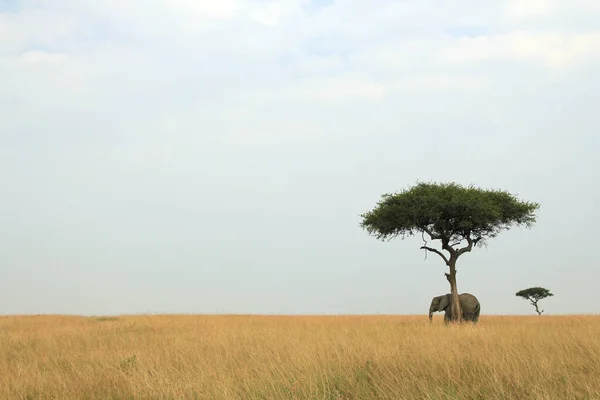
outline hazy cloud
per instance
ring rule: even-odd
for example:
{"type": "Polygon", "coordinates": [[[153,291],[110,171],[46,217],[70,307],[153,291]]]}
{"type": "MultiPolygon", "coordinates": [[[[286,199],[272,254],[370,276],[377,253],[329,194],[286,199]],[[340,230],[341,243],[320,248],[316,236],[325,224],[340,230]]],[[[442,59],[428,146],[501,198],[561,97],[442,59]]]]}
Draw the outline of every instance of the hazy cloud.
{"type": "Polygon", "coordinates": [[[431,296],[448,291],[443,264],[431,256],[424,262],[418,239],[380,244],[358,228],[358,214],[374,206],[381,193],[392,192],[420,180],[450,180],[506,189],[542,204],[539,223],[533,230],[509,232],[460,261],[458,289],[478,295],[485,313],[531,313],[527,304],[513,295],[517,290],[534,285],[548,286],[556,295],[546,305],[547,312],[599,312],[589,301],[600,275],[592,255],[580,250],[592,245],[594,227],[598,222],[597,148],[600,36],[597,0],[412,1],[236,0],[219,1],[13,0],[0,2],[0,181],[2,185],[0,228],[1,313],[254,312],[361,313],[366,312],[425,313],[431,296]]]}

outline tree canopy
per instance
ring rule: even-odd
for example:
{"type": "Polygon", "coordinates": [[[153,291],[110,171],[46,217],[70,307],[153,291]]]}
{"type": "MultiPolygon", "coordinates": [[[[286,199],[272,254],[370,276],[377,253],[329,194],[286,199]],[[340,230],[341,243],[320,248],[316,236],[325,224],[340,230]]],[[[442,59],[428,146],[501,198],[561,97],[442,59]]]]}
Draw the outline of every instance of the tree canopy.
{"type": "Polygon", "coordinates": [[[530,301],[531,304],[535,307],[535,311],[540,315],[544,312],[544,310],[540,310],[538,306],[538,302],[543,299],[548,297],[555,296],[548,289],[541,287],[532,287],[525,289],[521,290],[516,293],[516,296],[530,301]]]}
{"type": "Polygon", "coordinates": [[[417,183],[419,184],[395,194],[384,194],[374,209],[361,215],[363,219],[360,226],[379,240],[388,240],[399,236],[403,238],[420,233],[427,233],[432,240],[438,239],[456,242],[472,240],[473,244],[484,245],[489,238],[495,237],[503,230],[507,230],[516,225],[531,227],[536,220],[535,212],[540,206],[536,203],[520,201],[513,195],[505,191],[480,189],[471,185],[467,187],[454,183],[417,183]]]}
{"type": "Polygon", "coordinates": [[[535,300],[540,300],[554,295],[548,289],[541,287],[533,287],[521,290],[516,293],[516,296],[532,301],[535,300]]]}

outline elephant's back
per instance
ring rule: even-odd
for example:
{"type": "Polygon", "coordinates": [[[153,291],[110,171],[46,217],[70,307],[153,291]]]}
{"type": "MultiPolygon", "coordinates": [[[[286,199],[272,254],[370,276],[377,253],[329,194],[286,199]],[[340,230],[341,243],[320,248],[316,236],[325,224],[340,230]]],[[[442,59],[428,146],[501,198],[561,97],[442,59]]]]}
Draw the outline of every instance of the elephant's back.
{"type": "Polygon", "coordinates": [[[478,304],[479,304],[479,302],[477,298],[473,294],[469,293],[463,293],[459,296],[466,300],[467,299],[469,299],[474,302],[478,304]]]}

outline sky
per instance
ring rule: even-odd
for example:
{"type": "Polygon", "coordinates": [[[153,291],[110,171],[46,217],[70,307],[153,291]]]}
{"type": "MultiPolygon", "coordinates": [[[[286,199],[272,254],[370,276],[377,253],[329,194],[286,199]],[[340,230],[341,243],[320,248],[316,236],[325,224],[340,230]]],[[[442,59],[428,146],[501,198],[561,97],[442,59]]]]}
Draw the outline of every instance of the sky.
{"type": "Polygon", "coordinates": [[[0,0],[0,314],[61,314],[102,315],[152,313],[321,314],[426,314],[432,297],[449,292],[444,262],[432,253],[425,259],[420,237],[380,242],[359,227],[360,214],[372,209],[384,193],[393,193],[421,181],[453,182],[509,191],[524,200],[542,204],[534,228],[514,228],[458,260],[458,290],[478,296],[483,314],[535,314],[532,306],[514,293],[530,286],[548,287],[555,296],[539,302],[547,314],[599,313],[600,266],[595,252],[600,215],[599,103],[600,97],[600,3],[596,0],[402,0],[128,0],[0,0]]]}

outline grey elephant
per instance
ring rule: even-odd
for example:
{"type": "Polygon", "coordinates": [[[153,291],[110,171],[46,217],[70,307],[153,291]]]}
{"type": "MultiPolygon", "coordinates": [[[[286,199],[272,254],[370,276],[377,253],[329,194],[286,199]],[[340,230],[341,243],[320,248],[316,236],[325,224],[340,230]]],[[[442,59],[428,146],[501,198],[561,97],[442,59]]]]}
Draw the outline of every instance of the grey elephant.
{"type": "MultiPolygon", "coordinates": [[[[461,306],[464,321],[470,321],[474,323],[477,323],[480,313],[480,304],[478,300],[474,295],[467,293],[463,293],[459,295],[459,299],[461,306]]],[[[450,321],[452,308],[451,295],[450,293],[444,295],[433,297],[429,310],[429,320],[432,321],[433,312],[441,311],[445,311],[444,321],[446,324],[450,321]]]]}

